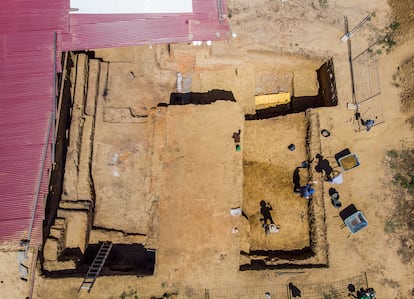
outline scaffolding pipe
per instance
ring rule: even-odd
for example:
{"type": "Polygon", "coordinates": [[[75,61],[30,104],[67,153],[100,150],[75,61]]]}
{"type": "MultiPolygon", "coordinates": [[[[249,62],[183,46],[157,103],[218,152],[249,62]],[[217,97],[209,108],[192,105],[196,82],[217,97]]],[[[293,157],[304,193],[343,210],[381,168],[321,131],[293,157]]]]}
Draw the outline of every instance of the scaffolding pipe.
{"type": "Polygon", "coordinates": [[[223,13],[222,0],[216,0],[218,15],[219,20],[220,24],[223,22],[223,13]]]}
{"type": "Polygon", "coordinates": [[[365,23],[371,19],[372,15],[370,14],[369,14],[358,24],[350,31],[347,30],[343,36],[341,38],[342,41],[345,42],[351,38],[353,34],[354,33],[365,23]]]}
{"type": "MultiPolygon", "coordinates": [[[[57,126],[56,125],[56,100],[57,92],[56,94],[57,88],[57,78],[56,80],[57,74],[56,75],[57,70],[56,63],[57,41],[57,34],[58,33],[54,32],[54,48],[53,75],[54,81],[53,88],[52,109],[52,117],[53,121],[52,125],[53,127],[53,131],[55,131],[57,126]]],[[[52,137],[52,155],[51,159],[54,166],[55,158],[55,134],[53,134],[52,137]]]]}
{"type": "Polygon", "coordinates": [[[67,70],[68,52],[65,52],[64,57],[64,63],[63,67],[62,76],[60,87],[58,102],[58,106],[56,112],[56,118],[55,136],[55,140],[57,140],[58,131],[60,119],[61,110],[63,97],[64,88],[65,80],[66,82],[67,70]]]}
{"type": "MultiPolygon", "coordinates": [[[[351,41],[350,39],[347,40],[348,52],[348,56],[350,67],[351,82],[352,90],[352,94],[353,104],[357,105],[356,104],[355,88],[354,77],[352,58],[352,54],[351,41]]],[[[348,32],[348,20],[346,16],[344,18],[345,32],[348,32]]]]}
{"type": "Polygon", "coordinates": [[[30,226],[29,227],[27,240],[26,247],[26,254],[28,251],[29,247],[33,228],[38,200],[40,192],[41,184],[42,180],[42,176],[44,168],[47,155],[47,150],[49,143],[50,134],[53,121],[52,115],[51,114],[49,121],[49,123],[45,142],[42,155],[42,161],[40,170],[39,174],[39,178],[37,182],[35,197],[34,204],[32,211],[30,226]]]}

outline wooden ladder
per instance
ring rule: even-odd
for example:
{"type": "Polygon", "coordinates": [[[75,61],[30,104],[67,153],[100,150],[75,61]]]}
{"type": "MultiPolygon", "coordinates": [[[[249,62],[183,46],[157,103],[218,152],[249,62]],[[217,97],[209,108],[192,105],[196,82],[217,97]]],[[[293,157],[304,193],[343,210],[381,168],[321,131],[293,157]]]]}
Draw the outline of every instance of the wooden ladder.
{"type": "Polygon", "coordinates": [[[84,278],[78,291],[79,292],[83,289],[88,290],[86,291],[90,292],[105,263],[108,256],[111,250],[113,244],[110,242],[103,242],[97,254],[86,275],[84,278]]]}

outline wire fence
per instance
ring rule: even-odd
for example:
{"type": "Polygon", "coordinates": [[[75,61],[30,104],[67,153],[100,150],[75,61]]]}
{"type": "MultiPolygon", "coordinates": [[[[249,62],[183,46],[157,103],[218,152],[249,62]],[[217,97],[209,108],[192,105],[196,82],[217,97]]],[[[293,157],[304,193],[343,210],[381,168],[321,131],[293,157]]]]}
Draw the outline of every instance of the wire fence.
{"type": "Polygon", "coordinates": [[[295,292],[298,298],[298,291],[301,299],[337,299],[352,298],[349,294],[352,287],[356,290],[369,287],[368,286],[367,278],[365,273],[361,273],[361,274],[345,279],[338,281],[320,284],[319,283],[311,284],[303,284],[299,282],[292,281],[293,286],[278,284],[270,286],[262,286],[235,288],[227,288],[207,289],[198,291],[188,290],[179,293],[176,298],[179,299],[249,299],[288,299],[295,298],[295,292]]]}
{"type": "Polygon", "coordinates": [[[375,55],[369,47],[368,49],[352,59],[352,61],[354,76],[355,92],[356,102],[360,104],[380,94],[381,92],[377,60],[375,55]]]}
{"type": "MultiPolygon", "coordinates": [[[[356,276],[338,281],[328,283],[320,284],[305,284],[297,283],[293,282],[297,288],[301,290],[301,298],[305,299],[332,299],[353,298],[349,296],[352,285],[357,291],[361,288],[367,288],[368,286],[367,278],[364,272],[356,276]]],[[[293,297],[290,293],[288,299],[293,297]]]]}
{"type": "Polygon", "coordinates": [[[284,299],[289,298],[288,293],[287,286],[283,285],[275,285],[273,286],[260,286],[252,287],[232,288],[228,288],[206,289],[200,292],[194,293],[188,296],[190,294],[185,294],[182,296],[177,297],[177,299],[185,298],[198,299],[250,299],[261,299],[265,298],[272,299],[284,299]]]}

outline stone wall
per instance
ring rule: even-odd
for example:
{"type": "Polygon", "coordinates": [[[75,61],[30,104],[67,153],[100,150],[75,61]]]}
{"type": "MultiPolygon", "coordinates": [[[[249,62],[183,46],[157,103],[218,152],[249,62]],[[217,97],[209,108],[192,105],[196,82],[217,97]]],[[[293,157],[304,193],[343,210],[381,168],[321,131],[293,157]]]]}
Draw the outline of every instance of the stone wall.
{"type": "Polygon", "coordinates": [[[68,132],[68,145],[63,182],[63,189],[57,212],[57,216],[51,227],[43,249],[44,269],[48,271],[75,269],[77,256],[84,253],[88,244],[94,204],[94,195],[90,171],[90,161],[92,154],[92,136],[94,128],[94,106],[95,99],[92,92],[88,93],[88,89],[93,91],[97,83],[95,76],[88,76],[89,72],[94,75],[99,73],[99,62],[95,60],[90,61],[85,53],[70,56],[75,65],[70,73],[72,82],[71,97],[72,103],[70,128],[68,132]],[[76,256],[70,256],[65,259],[61,256],[67,250],[76,256]]]}

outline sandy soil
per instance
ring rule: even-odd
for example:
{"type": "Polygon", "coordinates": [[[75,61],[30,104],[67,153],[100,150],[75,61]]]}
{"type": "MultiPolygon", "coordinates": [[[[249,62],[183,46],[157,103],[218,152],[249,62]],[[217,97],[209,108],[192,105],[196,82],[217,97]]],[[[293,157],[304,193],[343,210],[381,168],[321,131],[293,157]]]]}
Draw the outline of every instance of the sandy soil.
{"type": "MultiPolygon", "coordinates": [[[[179,70],[192,80],[193,91],[206,91],[213,88],[232,89],[238,104],[218,103],[199,109],[190,106],[169,108],[162,112],[156,129],[169,136],[153,146],[160,149],[160,163],[153,165],[154,187],[159,189],[160,205],[159,248],[157,252],[156,273],[151,277],[100,277],[90,294],[77,294],[81,279],[47,279],[38,275],[35,281],[34,298],[119,298],[123,291],[137,290],[140,299],[178,290],[182,297],[203,294],[203,289],[220,290],[250,288],[261,291],[267,289],[275,290],[273,294],[285,294],[284,284],[291,281],[298,285],[344,280],[365,271],[370,285],[377,290],[378,298],[409,299],[414,285],[413,260],[402,260],[399,232],[384,229],[396,212],[396,191],[385,158],[386,151],[412,146],[412,128],[408,120],[414,116],[413,110],[401,109],[400,94],[406,92],[395,85],[394,75],[406,59],[412,56],[414,45],[411,34],[410,17],[404,15],[403,35],[389,54],[377,53],[381,94],[365,105],[364,109],[381,113],[382,122],[369,131],[360,131],[346,103],[352,101],[352,96],[347,47],[339,38],[344,34],[344,16],[348,17],[350,29],[369,13],[375,12],[375,17],[351,38],[354,56],[367,48],[390,23],[393,16],[407,12],[411,1],[391,1],[399,9],[393,15],[385,0],[370,1],[352,0],[346,2],[337,0],[321,1],[229,1],[232,29],[239,37],[228,42],[214,43],[211,48],[177,45],[175,55],[167,56],[162,45],[153,49],[135,48],[96,51],[97,56],[109,61],[126,63],[125,67],[117,70],[128,80],[128,72],[133,71],[140,86],[133,86],[124,79],[122,83],[114,81],[110,88],[118,95],[111,104],[123,107],[132,98],[135,114],[145,114],[154,103],[167,102],[168,95],[175,83],[174,73],[179,70]],[[332,156],[346,147],[359,156],[361,166],[343,174],[345,183],[334,187],[339,191],[344,207],[352,203],[366,215],[370,225],[364,230],[348,238],[349,232],[339,227],[342,223],[337,210],[330,203],[327,185],[324,189],[326,213],[327,237],[329,245],[329,269],[303,269],[304,273],[279,275],[276,271],[238,271],[239,262],[240,236],[230,233],[233,227],[239,225],[238,220],[230,215],[229,209],[241,204],[242,194],[242,155],[249,155],[249,142],[260,136],[256,135],[249,141],[249,132],[254,129],[243,123],[243,114],[254,111],[254,93],[284,91],[297,69],[316,70],[327,57],[334,57],[339,106],[316,109],[320,116],[321,127],[330,130],[332,136],[322,139],[322,154],[332,156]],[[239,127],[244,133],[241,153],[234,151],[231,135],[239,127]],[[146,79],[146,74],[161,78],[162,88],[158,89],[156,80],[146,79]],[[176,188],[167,189],[163,182],[169,181],[176,188]],[[115,90],[117,85],[123,86],[126,93],[115,90]],[[141,91],[145,100],[138,101],[141,91]],[[145,72],[135,67],[138,63],[145,72]],[[279,285],[284,292],[276,291],[279,285]],[[161,70],[154,65],[162,65],[161,70]]],[[[15,279],[17,272],[2,272],[1,297],[24,297],[28,290],[15,279]]],[[[110,159],[116,151],[126,152],[125,159],[144,159],[137,156],[136,147],[130,148],[120,142],[114,149],[109,141],[100,155],[102,159],[110,159]]],[[[2,269],[13,268],[17,266],[11,254],[1,253],[2,269]]],[[[278,152],[288,141],[287,134],[270,155],[272,162],[283,161],[278,152]]],[[[110,226],[128,230],[136,230],[131,224],[114,219],[110,226]]],[[[286,151],[285,155],[296,154],[300,156],[283,162],[291,168],[303,159],[300,152],[293,153],[286,151]]],[[[247,298],[223,291],[223,298],[247,298]]],[[[130,128],[131,138],[146,137],[130,128]]],[[[127,185],[128,192],[135,193],[139,187],[127,185]]],[[[115,182],[102,176],[102,184],[107,185],[115,182]]],[[[279,215],[276,207],[275,218],[282,223],[284,215],[279,215]]],[[[404,250],[412,253],[412,245],[408,244],[404,250]]],[[[255,200],[251,209],[257,212],[255,200]]],[[[263,298],[252,295],[248,298],[263,298]]]]}
{"type": "Polygon", "coordinates": [[[164,177],[164,188],[160,193],[160,208],[159,212],[160,222],[158,259],[156,272],[163,276],[168,273],[171,279],[190,284],[195,283],[201,287],[208,279],[214,280],[214,277],[206,277],[205,272],[215,272],[225,276],[228,272],[237,270],[239,241],[237,234],[232,234],[232,228],[239,225],[240,217],[231,216],[230,209],[241,205],[242,191],[242,153],[235,150],[231,136],[234,131],[242,126],[243,121],[239,106],[230,102],[220,102],[201,107],[191,105],[183,107],[177,106],[168,108],[165,115],[167,140],[162,156],[164,177]],[[203,257],[214,256],[208,263],[203,263],[203,257]],[[192,270],[188,272],[189,264],[192,270]]]}
{"type": "MultiPolygon", "coordinates": [[[[246,121],[244,137],[244,182],[243,209],[248,217],[250,226],[250,250],[290,250],[301,249],[310,245],[308,215],[308,201],[293,192],[292,178],[295,168],[300,166],[301,162],[307,160],[305,148],[306,126],[306,120],[304,114],[294,114],[273,119],[254,121],[246,121]],[[260,200],[271,204],[273,209],[271,213],[273,220],[282,227],[277,234],[271,234],[267,235],[263,233],[260,209],[260,200]],[[298,150],[289,151],[287,147],[293,142],[298,150]]],[[[302,187],[306,184],[308,177],[307,169],[302,169],[302,187]]]]}

